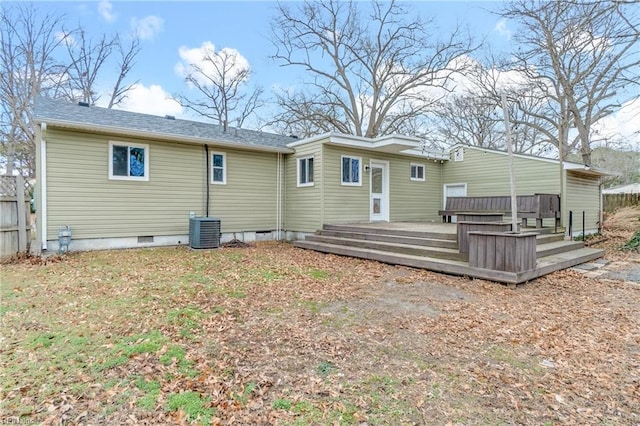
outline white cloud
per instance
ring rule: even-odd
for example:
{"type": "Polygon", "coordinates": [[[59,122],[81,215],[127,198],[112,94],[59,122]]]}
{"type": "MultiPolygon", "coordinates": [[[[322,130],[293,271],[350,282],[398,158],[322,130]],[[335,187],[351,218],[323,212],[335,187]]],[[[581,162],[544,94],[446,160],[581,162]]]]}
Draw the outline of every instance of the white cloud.
{"type": "Polygon", "coordinates": [[[201,75],[203,73],[210,77],[220,74],[216,71],[211,59],[218,60],[225,57],[232,60],[226,64],[228,65],[232,63],[233,65],[231,70],[227,70],[227,77],[235,73],[232,71],[240,72],[249,68],[249,62],[236,49],[230,48],[224,48],[217,52],[213,43],[209,41],[204,41],[200,47],[190,48],[183,46],[179,48],[179,54],[181,61],[176,64],[174,68],[177,75],[183,78],[195,71],[195,66],[203,71],[194,75],[200,85],[208,85],[211,83],[201,75]]]}
{"type": "Polygon", "coordinates": [[[594,133],[595,131],[594,140],[604,139],[610,142],[618,142],[631,148],[636,150],[640,149],[640,96],[623,103],[618,111],[604,118],[593,125],[594,133]]]}
{"type": "Polygon", "coordinates": [[[173,100],[169,94],[159,85],[152,85],[148,87],[142,84],[136,84],[130,92],[128,92],[127,97],[117,108],[123,110],[161,116],[168,115],[179,116],[183,114],[183,109],[177,101],[173,100]]]}
{"type": "Polygon", "coordinates": [[[117,15],[113,13],[113,7],[112,3],[108,0],[102,0],[98,5],[98,11],[102,17],[106,22],[111,23],[115,22],[117,15]]]}
{"type": "Polygon", "coordinates": [[[151,15],[141,19],[135,18],[135,17],[131,19],[131,27],[136,34],[143,40],[151,40],[159,33],[164,30],[164,19],[156,16],[151,15]]]}
{"type": "Polygon", "coordinates": [[[497,22],[494,28],[494,31],[497,31],[500,35],[504,37],[508,40],[511,40],[512,35],[512,31],[509,29],[507,27],[506,19],[504,18],[497,22]]]}

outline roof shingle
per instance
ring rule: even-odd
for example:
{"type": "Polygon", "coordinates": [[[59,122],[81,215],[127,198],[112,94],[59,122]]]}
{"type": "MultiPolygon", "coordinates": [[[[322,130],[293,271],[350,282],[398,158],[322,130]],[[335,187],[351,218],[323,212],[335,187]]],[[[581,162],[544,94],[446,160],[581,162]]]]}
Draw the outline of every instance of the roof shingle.
{"type": "Polygon", "coordinates": [[[93,106],[84,106],[66,101],[40,97],[35,102],[34,114],[36,122],[61,122],[88,126],[107,127],[120,130],[128,130],[147,133],[151,135],[159,135],[201,139],[205,142],[222,142],[235,144],[246,147],[266,148],[266,147],[286,149],[286,144],[292,142],[291,137],[265,132],[229,127],[224,131],[222,126],[209,123],[170,118],[93,106]]]}

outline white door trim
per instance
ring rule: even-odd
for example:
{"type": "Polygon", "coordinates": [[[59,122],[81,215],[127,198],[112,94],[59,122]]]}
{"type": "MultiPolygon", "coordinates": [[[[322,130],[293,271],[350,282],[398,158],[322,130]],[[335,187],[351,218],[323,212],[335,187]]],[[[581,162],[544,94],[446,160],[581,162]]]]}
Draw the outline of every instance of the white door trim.
{"type": "Polygon", "coordinates": [[[369,163],[370,214],[370,221],[389,221],[390,210],[389,181],[389,161],[371,159],[369,163]],[[373,187],[372,182],[374,168],[380,168],[382,171],[382,194],[374,194],[372,191],[373,187]],[[378,213],[374,213],[376,205],[380,209],[378,213]]]}

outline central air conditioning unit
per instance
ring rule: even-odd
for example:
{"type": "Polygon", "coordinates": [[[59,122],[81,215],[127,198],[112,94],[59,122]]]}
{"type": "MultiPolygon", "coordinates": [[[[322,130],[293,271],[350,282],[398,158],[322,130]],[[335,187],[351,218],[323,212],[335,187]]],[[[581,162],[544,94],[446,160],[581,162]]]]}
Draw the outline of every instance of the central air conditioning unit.
{"type": "Polygon", "coordinates": [[[189,221],[189,247],[195,249],[204,249],[217,248],[220,246],[221,228],[221,224],[220,219],[211,217],[191,217],[189,221]]]}

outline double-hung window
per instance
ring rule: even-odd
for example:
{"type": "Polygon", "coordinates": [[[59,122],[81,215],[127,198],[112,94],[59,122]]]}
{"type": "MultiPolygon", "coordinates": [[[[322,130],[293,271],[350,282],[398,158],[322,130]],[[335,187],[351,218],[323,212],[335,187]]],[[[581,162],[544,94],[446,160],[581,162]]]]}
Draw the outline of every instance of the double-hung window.
{"type": "Polygon", "coordinates": [[[305,157],[301,158],[298,158],[297,165],[298,174],[297,172],[298,179],[297,184],[298,187],[307,186],[313,186],[314,182],[314,161],[313,157],[305,157]]]}
{"type": "Polygon", "coordinates": [[[226,154],[219,152],[213,152],[211,155],[211,184],[226,184],[226,154]]]}
{"type": "Polygon", "coordinates": [[[411,163],[410,170],[410,180],[415,181],[425,181],[425,166],[426,165],[422,164],[411,163]]]}
{"type": "Polygon", "coordinates": [[[341,179],[342,185],[346,185],[361,186],[361,157],[342,156],[341,159],[342,162],[341,167],[341,179]]]}
{"type": "Polygon", "coordinates": [[[149,147],[145,144],[134,144],[115,142],[109,142],[109,179],[118,180],[132,180],[149,181],[149,147]]]}

